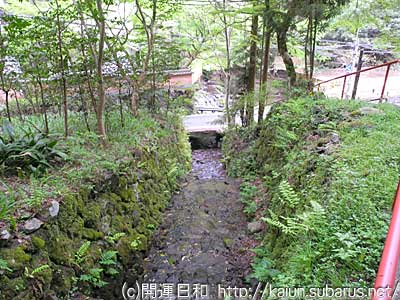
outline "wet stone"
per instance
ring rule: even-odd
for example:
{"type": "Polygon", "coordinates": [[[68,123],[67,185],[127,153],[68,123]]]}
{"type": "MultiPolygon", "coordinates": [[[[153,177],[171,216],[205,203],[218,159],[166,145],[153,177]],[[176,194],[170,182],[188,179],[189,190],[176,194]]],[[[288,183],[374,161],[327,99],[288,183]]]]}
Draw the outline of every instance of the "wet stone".
{"type": "Polygon", "coordinates": [[[250,239],[247,235],[247,224],[246,217],[243,212],[243,205],[239,199],[239,182],[227,177],[221,161],[221,154],[219,149],[193,150],[193,158],[192,171],[187,183],[179,194],[175,195],[164,216],[163,223],[156,235],[145,264],[145,274],[143,282],[166,283],[202,283],[209,284],[210,293],[213,297],[217,291],[216,286],[220,284],[228,284],[232,286],[247,287],[245,280],[251,269],[250,239]],[[238,257],[238,249],[245,249],[238,257]]]}

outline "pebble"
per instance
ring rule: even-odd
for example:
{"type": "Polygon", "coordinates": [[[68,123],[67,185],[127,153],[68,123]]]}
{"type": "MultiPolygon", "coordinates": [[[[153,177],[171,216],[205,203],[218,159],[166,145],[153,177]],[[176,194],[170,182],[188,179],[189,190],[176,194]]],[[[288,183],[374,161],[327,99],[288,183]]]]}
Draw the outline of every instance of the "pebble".
{"type": "Polygon", "coordinates": [[[255,221],[255,222],[248,223],[247,227],[249,232],[251,233],[255,233],[259,232],[263,230],[264,226],[263,222],[259,221],[255,221]]]}
{"type": "Polygon", "coordinates": [[[59,211],[59,202],[55,201],[52,201],[52,204],[50,208],[49,206],[49,213],[51,217],[56,217],[58,215],[59,211]]]}
{"type": "Polygon", "coordinates": [[[39,229],[43,224],[43,222],[36,218],[33,218],[25,222],[24,227],[25,231],[29,232],[27,233],[33,232],[39,229]]]}
{"type": "Polygon", "coordinates": [[[3,240],[9,240],[11,238],[11,234],[7,231],[9,230],[3,230],[0,234],[0,239],[3,240]]]}

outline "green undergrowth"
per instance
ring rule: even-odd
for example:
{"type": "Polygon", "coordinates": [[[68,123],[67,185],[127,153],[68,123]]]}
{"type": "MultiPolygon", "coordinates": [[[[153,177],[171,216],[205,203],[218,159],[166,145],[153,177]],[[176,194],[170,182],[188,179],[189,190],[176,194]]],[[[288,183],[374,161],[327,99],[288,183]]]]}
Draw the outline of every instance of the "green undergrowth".
{"type": "Polygon", "coordinates": [[[226,135],[223,145],[223,151],[230,175],[243,177],[242,194],[246,208],[252,216],[265,222],[267,226],[262,236],[261,246],[257,248],[253,276],[262,281],[268,281],[278,286],[323,286],[327,284],[334,286],[372,286],[386,235],[394,193],[398,182],[400,161],[400,141],[397,136],[400,131],[400,109],[388,104],[373,106],[355,101],[319,100],[299,98],[274,106],[261,127],[248,129],[232,128],[226,135]]]}
{"type": "MultiPolygon", "coordinates": [[[[107,145],[102,147],[96,132],[88,131],[81,117],[77,114],[71,112],[69,124],[71,134],[66,140],[63,136],[63,120],[55,115],[49,115],[49,126],[52,139],[57,140],[56,150],[64,154],[65,160],[52,168],[47,168],[46,172],[38,174],[22,172],[18,172],[18,176],[8,176],[5,166],[0,166],[0,190],[4,193],[0,200],[5,208],[0,216],[0,221],[11,221],[11,223],[18,223],[19,215],[18,210],[27,207],[31,210],[40,209],[43,202],[48,199],[58,199],[70,192],[78,192],[83,188],[93,188],[102,182],[104,178],[108,177],[117,172],[123,172],[127,162],[133,159],[143,151],[151,152],[158,151],[161,158],[170,150],[161,145],[172,141],[171,134],[176,130],[183,132],[180,123],[179,117],[162,117],[154,118],[144,112],[137,118],[127,117],[122,128],[117,111],[109,113],[106,119],[107,133],[107,145]]],[[[11,126],[16,136],[22,136],[28,132],[34,136],[39,135],[36,128],[43,128],[43,120],[35,116],[28,116],[23,124],[16,118],[11,126]]],[[[188,147],[183,148],[182,157],[190,155],[188,147]]],[[[89,119],[91,127],[95,129],[95,118],[89,119]]],[[[176,173],[181,172],[181,166],[176,162],[176,173]]]]}
{"type": "MultiPolygon", "coordinates": [[[[140,278],[144,258],[153,234],[161,220],[162,214],[178,185],[178,179],[190,169],[190,148],[187,135],[183,129],[180,118],[176,116],[160,116],[156,118],[143,112],[139,118],[126,118],[124,127],[120,126],[117,113],[108,120],[108,138],[106,147],[101,146],[95,133],[85,131],[84,124],[75,121],[71,115],[71,136],[65,140],[60,136],[57,149],[67,154],[67,160],[61,164],[52,166],[43,173],[37,174],[2,175],[3,185],[7,187],[1,195],[1,204],[7,209],[1,210],[0,231],[7,230],[12,238],[0,240],[0,299],[78,299],[81,295],[100,296],[105,299],[115,299],[120,296],[120,288],[124,281],[134,282],[140,278]],[[44,223],[39,229],[32,232],[25,227],[32,216],[44,223]],[[61,203],[56,217],[50,215],[53,201],[61,203]]],[[[55,119],[50,122],[53,134],[62,133],[62,122],[55,119]]],[[[18,135],[18,124],[13,124],[18,135]]]]}

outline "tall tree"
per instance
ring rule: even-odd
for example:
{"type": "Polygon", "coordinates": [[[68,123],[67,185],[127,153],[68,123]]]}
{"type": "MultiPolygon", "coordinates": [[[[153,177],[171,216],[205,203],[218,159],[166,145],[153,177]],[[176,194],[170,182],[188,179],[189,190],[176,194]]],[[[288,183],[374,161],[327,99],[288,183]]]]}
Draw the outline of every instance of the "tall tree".
{"type": "Polygon", "coordinates": [[[104,116],[105,104],[106,100],[105,95],[104,81],[103,72],[104,50],[105,42],[105,17],[103,9],[103,0],[96,0],[97,10],[97,14],[93,15],[99,28],[99,35],[98,50],[96,60],[97,75],[98,85],[98,92],[99,98],[97,110],[97,127],[98,133],[104,144],[106,136],[104,122],[104,116]]]}
{"type": "Polygon", "coordinates": [[[226,13],[227,7],[228,4],[229,6],[228,0],[223,0],[223,9],[224,11],[222,19],[223,24],[224,28],[225,46],[226,54],[226,59],[225,82],[225,111],[227,118],[227,123],[231,125],[231,118],[230,114],[229,101],[231,92],[231,35],[226,13]]]}
{"type": "Polygon", "coordinates": [[[272,31],[270,19],[271,15],[270,8],[270,0],[265,0],[264,5],[265,3],[264,14],[264,25],[263,36],[264,40],[263,45],[263,60],[261,80],[260,89],[259,101],[258,120],[259,124],[263,119],[265,108],[267,93],[267,83],[268,77],[269,61],[270,51],[271,37],[272,31]]]}
{"type": "Polygon", "coordinates": [[[277,10],[274,12],[273,21],[274,28],[276,32],[277,40],[278,51],[284,62],[288,75],[290,85],[293,86],[296,84],[296,76],[295,67],[291,56],[289,53],[287,42],[288,40],[288,32],[291,26],[294,21],[296,14],[296,1],[289,1],[280,5],[284,8],[280,10],[277,10]]]}
{"type": "MultiPolygon", "coordinates": [[[[67,91],[67,83],[65,71],[66,65],[66,61],[64,53],[65,49],[64,48],[63,33],[65,25],[62,23],[61,16],[62,12],[59,0],[55,0],[56,7],[55,9],[56,13],[57,37],[57,42],[59,58],[60,71],[62,90],[63,107],[64,115],[64,133],[66,138],[69,134],[68,123],[68,112],[67,91]]],[[[65,15],[65,10],[64,13],[65,15]]]]}
{"type": "Polygon", "coordinates": [[[88,41],[89,48],[92,55],[92,58],[96,68],[96,75],[98,99],[96,109],[97,132],[103,145],[106,141],[106,131],[104,121],[104,114],[106,101],[103,69],[106,32],[106,16],[105,14],[102,0],[96,0],[96,3],[83,1],[79,0],[77,7],[80,17],[81,23],[88,41]],[[88,24],[84,13],[88,13],[90,17],[96,24],[94,31],[88,24]]]}
{"type": "MultiPolygon", "coordinates": [[[[259,26],[258,18],[259,20],[258,11],[255,11],[252,16],[250,40],[251,40],[250,45],[249,57],[248,76],[248,81],[247,92],[250,94],[254,93],[255,89],[257,68],[257,53],[258,31],[259,26]]],[[[254,97],[247,97],[248,99],[246,106],[246,126],[250,125],[254,119],[254,97]]],[[[253,1],[254,9],[258,4],[258,0],[253,1]]]]}

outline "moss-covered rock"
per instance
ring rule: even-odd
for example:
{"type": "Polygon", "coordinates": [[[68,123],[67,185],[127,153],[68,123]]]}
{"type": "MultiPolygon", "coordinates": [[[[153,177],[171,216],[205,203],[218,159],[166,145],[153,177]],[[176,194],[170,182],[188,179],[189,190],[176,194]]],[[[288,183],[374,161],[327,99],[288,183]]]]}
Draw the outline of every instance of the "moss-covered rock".
{"type": "Polygon", "coordinates": [[[25,251],[22,246],[19,246],[12,249],[4,249],[0,250],[0,257],[6,261],[7,261],[9,268],[10,268],[15,272],[21,270],[23,270],[26,265],[31,261],[32,257],[28,254],[25,251]]]}
{"type": "Polygon", "coordinates": [[[103,238],[104,238],[104,233],[90,228],[84,228],[82,231],[82,237],[88,240],[95,241],[95,240],[99,240],[103,238]]]}
{"type": "Polygon", "coordinates": [[[45,240],[44,240],[41,238],[37,236],[32,236],[31,239],[33,246],[37,249],[41,250],[45,248],[46,244],[45,240]]]}

